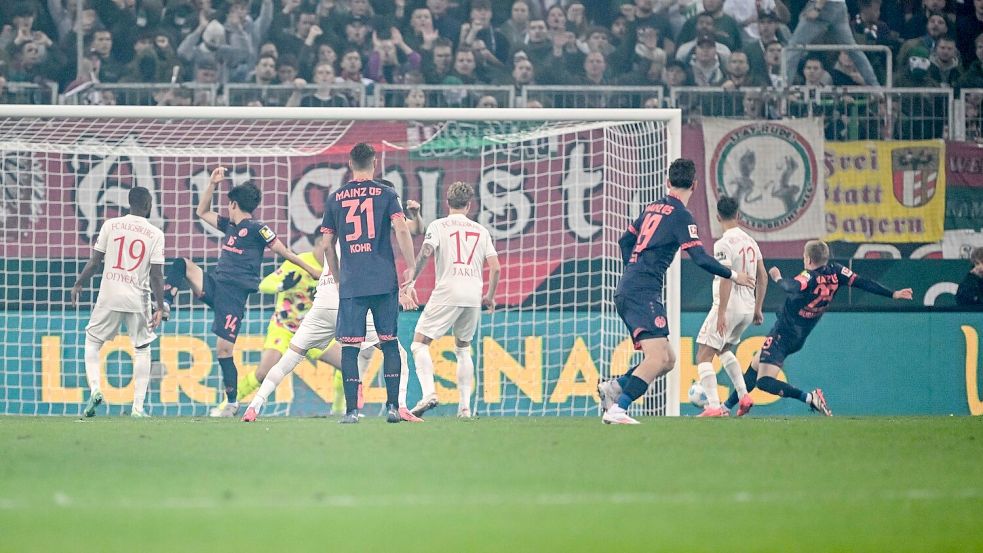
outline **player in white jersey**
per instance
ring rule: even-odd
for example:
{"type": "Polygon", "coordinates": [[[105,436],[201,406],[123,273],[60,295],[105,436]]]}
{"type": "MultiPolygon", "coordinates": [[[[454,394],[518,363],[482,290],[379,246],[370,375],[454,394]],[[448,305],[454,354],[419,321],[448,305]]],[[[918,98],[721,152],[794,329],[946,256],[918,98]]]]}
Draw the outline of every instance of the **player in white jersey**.
{"type": "MultiPolygon", "coordinates": [[[[241,420],[246,423],[255,421],[267,400],[285,376],[292,372],[311,349],[326,349],[321,359],[330,359],[330,363],[336,367],[340,366],[340,344],[334,341],[340,300],[338,286],[326,262],[322,261],[322,270],[311,309],[304,317],[290,341],[288,348],[277,362],[268,372],[241,420]]],[[[362,343],[358,361],[360,376],[364,376],[376,346],[380,343],[371,314],[367,314],[366,322],[366,340],[362,343]]],[[[400,345],[401,371],[401,383],[399,393],[399,414],[403,421],[422,422],[420,418],[412,415],[406,407],[406,393],[408,378],[407,352],[400,345]]],[[[344,397],[336,397],[335,402],[344,401],[344,397]]],[[[361,405],[361,389],[358,400],[361,405]]],[[[336,243],[336,251],[341,247],[336,243]]]]}
{"type": "Polygon", "coordinates": [[[734,385],[739,398],[738,416],[744,416],[754,403],[747,391],[740,366],[733,351],[740,342],[742,334],[750,324],[760,325],[763,321],[762,307],[767,287],[767,275],[759,247],[754,239],[738,226],[738,202],[733,198],[723,195],[717,203],[717,219],[725,230],[714,246],[715,258],[723,265],[735,271],[756,275],[755,288],[734,287],[730,281],[715,277],[713,284],[713,304],[698,334],[697,368],[700,382],[707,394],[707,405],[700,417],[728,417],[729,410],[721,406],[717,388],[717,380],[711,361],[716,354],[734,385]]]}
{"type": "Polygon", "coordinates": [[[86,376],[91,394],[83,412],[85,417],[94,417],[96,408],[104,399],[99,385],[101,380],[100,349],[104,343],[114,338],[124,323],[134,348],[134,394],[131,415],[135,417],[145,417],[144,403],[151,369],[150,345],[156,338],[154,330],[160,323],[163,307],[164,234],[147,220],[152,208],[152,196],[146,188],[134,187],[128,193],[129,215],[105,220],[100,230],[90,258],[71,290],[72,305],[76,306],[83,287],[105,260],[99,293],[86,330],[84,360],[86,376]],[[157,303],[157,309],[151,314],[151,291],[157,303]]]}
{"type": "Polygon", "coordinates": [[[431,255],[435,256],[436,276],[435,286],[418,322],[411,347],[422,392],[422,399],[411,411],[417,417],[438,404],[434,383],[433,364],[429,349],[430,343],[452,329],[455,339],[457,363],[457,381],[460,398],[458,417],[471,417],[470,400],[474,377],[474,367],[470,349],[476,331],[482,304],[493,311],[495,304],[494,299],[500,272],[498,257],[489,233],[483,226],[467,218],[474,192],[471,186],[462,182],[454,182],[447,190],[448,216],[434,221],[428,226],[421,251],[416,261],[414,276],[404,289],[403,299],[408,300],[406,307],[412,307],[416,302],[414,283],[431,255]],[[489,270],[488,293],[482,298],[483,278],[483,266],[487,263],[489,270]]]}

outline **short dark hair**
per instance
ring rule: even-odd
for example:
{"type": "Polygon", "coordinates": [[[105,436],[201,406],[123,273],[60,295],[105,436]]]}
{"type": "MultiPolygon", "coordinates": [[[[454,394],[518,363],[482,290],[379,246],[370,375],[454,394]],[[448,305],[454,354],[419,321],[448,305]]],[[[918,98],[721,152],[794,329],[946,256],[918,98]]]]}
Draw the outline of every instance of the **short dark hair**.
{"type": "Polygon", "coordinates": [[[376,154],[375,150],[368,143],[359,143],[354,146],[350,152],[350,159],[353,169],[366,170],[372,168],[372,163],[375,158],[376,154]]]}
{"type": "Polygon", "coordinates": [[[695,180],[696,169],[695,164],[692,160],[684,158],[679,158],[672,162],[669,168],[669,181],[672,187],[688,189],[693,187],[695,180]]]}
{"type": "Polygon", "coordinates": [[[130,189],[128,193],[128,203],[131,211],[136,210],[140,212],[149,212],[152,206],[152,197],[148,189],[138,186],[130,189]]]}
{"type": "Polygon", "coordinates": [[[724,195],[720,197],[717,204],[717,212],[721,219],[726,220],[734,220],[737,216],[739,205],[737,201],[732,197],[724,195]]]}
{"type": "Polygon", "coordinates": [[[975,247],[971,252],[969,258],[974,265],[978,263],[983,262],[983,247],[975,247]]]}
{"type": "Polygon", "coordinates": [[[246,182],[232,188],[228,194],[229,200],[237,203],[240,210],[251,214],[259,205],[262,195],[258,187],[254,184],[250,182],[246,182]]]}

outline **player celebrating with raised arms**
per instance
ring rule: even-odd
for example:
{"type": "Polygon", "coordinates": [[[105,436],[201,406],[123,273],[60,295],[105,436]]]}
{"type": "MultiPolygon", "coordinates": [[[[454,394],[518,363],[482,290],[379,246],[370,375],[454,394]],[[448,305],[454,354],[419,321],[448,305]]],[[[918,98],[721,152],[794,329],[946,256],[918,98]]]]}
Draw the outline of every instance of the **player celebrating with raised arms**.
{"type": "Polygon", "coordinates": [[[474,378],[474,366],[470,349],[477,327],[482,304],[494,311],[494,299],[500,272],[498,257],[488,231],[481,225],[467,218],[474,192],[471,186],[462,182],[454,182],[447,191],[448,216],[434,221],[428,226],[423,244],[416,262],[413,278],[404,289],[403,301],[409,300],[408,307],[416,302],[412,291],[415,281],[431,256],[435,256],[436,282],[428,302],[417,324],[411,349],[415,362],[423,397],[411,412],[417,417],[437,405],[432,360],[429,349],[429,344],[452,328],[455,338],[457,365],[457,383],[460,396],[458,416],[464,418],[471,417],[470,399],[474,378]],[[486,262],[489,268],[489,291],[482,298],[483,276],[482,269],[486,262]]]}
{"type": "Polygon", "coordinates": [[[129,213],[125,216],[109,219],[104,222],[99,232],[90,258],[71,290],[72,305],[76,306],[82,289],[107,257],[110,262],[104,265],[100,289],[86,331],[84,358],[86,376],[90,390],[90,397],[83,411],[85,417],[94,417],[96,407],[102,403],[100,353],[101,345],[115,337],[124,323],[134,348],[134,393],[131,417],[146,417],[144,405],[151,369],[150,345],[156,338],[154,330],[160,323],[164,308],[163,272],[164,258],[164,233],[148,221],[152,206],[152,196],[145,187],[133,187],[128,192],[129,213]],[[151,315],[151,291],[157,303],[157,310],[151,315]]]}
{"type": "Polygon", "coordinates": [[[211,330],[217,337],[217,357],[221,370],[227,404],[214,416],[234,417],[239,409],[237,387],[238,374],[233,358],[233,349],[245,312],[245,306],[249,295],[258,289],[263,256],[266,248],[287,259],[316,279],[321,274],[283,244],[269,227],[253,219],[253,212],[259,205],[262,194],[256,186],[249,182],[235,186],[229,192],[228,216],[222,216],[210,209],[216,186],[225,179],[226,167],[217,167],[212,171],[208,185],[199,200],[195,213],[202,221],[224,233],[221,252],[216,268],[206,273],[188,258],[177,259],[167,270],[167,310],[180,289],[189,284],[194,295],[213,309],[214,317],[211,330]]]}
{"type": "MultiPolygon", "coordinates": [[[[374,149],[369,144],[359,143],[352,148],[349,161],[353,180],[329,195],[321,230],[328,235],[330,245],[326,250],[326,261],[332,274],[337,275],[340,299],[337,326],[337,339],[342,345],[342,368],[347,411],[341,423],[358,423],[357,393],[360,382],[358,367],[359,345],[366,340],[366,314],[371,311],[383,354],[383,375],[386,383],[388,422],[397,423],[401,420],[398,405],[401,364],[397,332],[399,305],[399,285],[390,235],[394,229],[401,255],[408,265],[414,261],[413,244],[398,197],[394,189],[374,180],[376,157],[374,149]],[[340,243],[341,259],[340,265],[335,249],[335,243],[340,243]]],[[[406,268],[407,277],[413,268],[406,268]]]]}
{"type": "Polygon", "coordinates": [[[763,321],[762,308],[767,288],[767,274],[757,242],[738,226],[738,202],[733,198],[723,195],[717,202],[717,218],[725,232],[714,245],[714,256],[723,266],[742,272],[756,275],[754,290],[742,287],[734,288],[731,281],[715,276],[713,283],[713,304],[698,334],[697,367],[700,382],[706,393],[707,405],[700,417],[728,417],[729,411],[721,407],[717,386],[717,379],[711,363],[714,355],[719,356],[722,365],[733,383],[739,398],[738,417],[746,414],[754,404],[746,389],[740,365],[733,351],[740,342],[742,334],[750,324],[760,325],[763,321]]]}
{"type": "MultiPolygon", "coordinates": [[[[789,295],[778,314],[777,322],[768,334],[763,345],[748,370],[745,381],[748,388],[756,387],[770,394],[781,397],[797,399],[809,405],[811,409],[827,416],[832,415],[821,388],[808,393],[777,379],[787,357],[800,350],[809,334],[818,323],[841,285],[855,287],[882,296],[900,300],[912,300],[912,288],[893,291],[876,282],[857,275],[845,266],[829,261],[829,249],[827,244],[820,240],[813,240],[806,243],[803,256],[804,270],[792,279],[782,278],[780,270],[773,266],[769,271],[769,276],[789,295]]],[[[733,401],[736,393],[728,399],[728,404],[733,405],[733,401]]]]}
{"type": "Polygon", "coordinates": [[[679,249],[687,251],[695,263],[708,272],[748,287],[754,286],[754,278],[723,266],[704,251],[692,216],[686,207],[695,187],[695,165],[691,159],[674,160],[669,169],[668,195],[647,206],[619,240],[625,269],[615,295],[615,306],[635,342],[635,348],[643,351],[644,359],[620,378],[602,383],[597,387],[605,411],[601,420],[607,424],[639,424],[626,412],[631,403],[645,393],[652,381],[672,370],[675,364],[675,355],[668,340],[669,332],[665,309],[661,302],[665,274],[679,249]]]}

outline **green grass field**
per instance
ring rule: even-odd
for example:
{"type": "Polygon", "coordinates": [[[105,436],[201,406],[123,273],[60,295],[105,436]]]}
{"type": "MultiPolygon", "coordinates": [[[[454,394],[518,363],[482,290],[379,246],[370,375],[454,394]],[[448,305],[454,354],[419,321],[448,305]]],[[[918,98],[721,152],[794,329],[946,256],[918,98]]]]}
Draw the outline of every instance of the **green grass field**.
{"type": "Polygon", "coordinates": [[[388,425],[374,417],[357,426],[340,426],[332,419],[265,419],[250,425],[225,420],[94,418],[0,418],[0,551],[180,552],[193,551],[467,551],[742,551],[983,551],[983,418],[822,418],[722,420],[648,419],[638,427],[605,427],[595,418],[487,418],[471,421],[435,417],[425,424],[388,425]]]}

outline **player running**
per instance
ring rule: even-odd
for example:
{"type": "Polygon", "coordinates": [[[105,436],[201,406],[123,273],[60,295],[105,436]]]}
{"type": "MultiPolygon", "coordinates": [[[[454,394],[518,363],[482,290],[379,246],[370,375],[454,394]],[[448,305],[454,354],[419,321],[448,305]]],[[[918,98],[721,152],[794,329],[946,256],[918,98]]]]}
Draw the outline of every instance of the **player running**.
{"type": "Polygon", "coordinates": [[[134,393],[131,417],[147,417],[144,406],[151,370],[150,344],[156,339],[155,329],[160,323],[164,307],[163,275],[164,255],[164,233],[148,221],[153,200],[149,191],[142,187],[133,187],[128,192],[129,214],[105,221],[98,234],[91,256],[71,290],[72,306],[76,306],[83,287],[107,257],[110,263],[104,266],[99,293],[86,330],[84,353],[85,372],[91,394],[83,412],[85,417],[94,417],[97,406],[104,401],[100,388],[101,375],[100,350],[105,342],[114,338],[124,323],[134,348],[134,393]],[[157,310],[151,315],[151,291],[156,300],[157,310]]]}
{"type": "Polygon", "coordinates": [[[599,384],[598,389],[604,411],[602,419],[605,424],[639,424],[626,413],[631,403],[645,393],[652,381],[671,370],[675,363],[675,355],[667,339],[669,332],[665,309],[661,302],[665,273],[679,249],[685,250],[701,268],[718,276],[732,280],[741,286],[754,287],[754,279],[746,274],[725,267],[704,252],[693,217],[685,207],[696,185],[694,162],[680,158],[670,164],[667,196],[647,206],[618,242],[626,268],[615,295],[615,307],[631,334],[636,349],[644,352],[643,360],[621,377],[599,384]]]}
{"type": "Polygon", "coordinates": [[[467,418],[471,417],[470,400],[474,378],[474,367],[470,347],[476,332],[482,304],[493,312],[495,305],[494,299],[500,273],[500,263],[489,233],[483,226],[467,218],[474,192],[471,186],[462,182],[454,182],[447,191],[448,216],[434,221],[428,226],[423,244],[416,263],[412,280],[408,283],[404,297],[410,296],[409,307],[415,303],[415,281],[431,256],[435,256],[436,284],[417,324],[411,349],[422,391],[422,400],[411,410],[416,417],[437,406],[432,361],[429,349],[431,342],[453,328],[455,339],[457,366],[457,383],[460,396],[457,417],[467,418]],[[487,294],[482,298],[483,277],[482,269],[486,262],[489,268],[489,285],[487,294]]]}
{"type": "MultiPolygon", "coordinates": [[[[748,389],[758,388],[767,393],[781,397],[797,399],[809,405],[811,409],[827,416],[832,415],[821,388],[807,393],[777,379],[786,358],[802,348],[807,337],[825,312],[841,285],[856,287],[875,294],[899,300],[912,300],[912,288],[907,288],[893,291],[876,282],[853,273],[849,268],[834,262],[829,262],[829,249],[827,244],[820,240],[813,240],[806,243],[803,256],[804,270],[792,279],[784,279],[776,266],[769,269],[769,275],[788,295],[774,326],[769,332],[761,349],[755,357],[746,374],[746,384],[748,389]]],[[[727,401],[729,407],[737,401],[735,392],[727,401]]]]}
{"type": "Polygon", "coordinates": [[[253,219],[253,212],[259,205],[262,192],[253,184],[248,182],[234,187],[229,191],[228,218],[211,210],[211,204],[216,186],[224,180],[226,168],[218,167],[212,171],[207,188],[200,197],[196,213],[203,222],[223,232],[222,251],[215,269],[206,273],[188,258],[177,259],[168,269],[165,307],[167,311],[177,293],[188,283],[194,294],[214,310],[214,318],[211,330],[217,337],[217,358],[221,369],[227,404],[217,416],[232,417],[238,413],[237,370],[232,355],[249,295],[258,289],[262,259],[266,248],[287,259],[315,278],[320,277],[320,272],[311,267],[281,242],[269,227],[253,219]]]}
{"type": "Polygon", "coordinates": [[[743,333],[750,324],[760,325],[763,321],[762,307],[767,288],[767,275],[758,244],[738,224],[738,202],[733,198],[723,195],[717,202],[717,218],[724,230],[723,234],[714,244],[714,256],[723,266],[742,272],[756,275],[754,290],[742,287],[734,288],[731,281],[715,277],[713,283],[713,304],[698,334],[697,369],[701,384],[706,392],[707,405],[700,417],[724,417],[729,415],[729,410],[722,409],[717,389],[717,378],[711,362],[714,355],[719,356],[722,365],[733,383],[739,398],[738,417],[746,414],[754,404],[746,389],[742,372],[734,352],[741,339],[743,333]]]}

